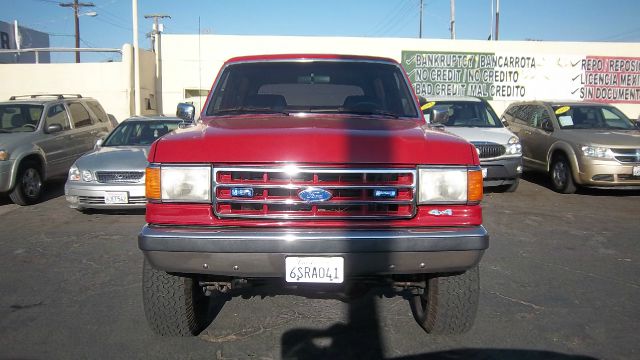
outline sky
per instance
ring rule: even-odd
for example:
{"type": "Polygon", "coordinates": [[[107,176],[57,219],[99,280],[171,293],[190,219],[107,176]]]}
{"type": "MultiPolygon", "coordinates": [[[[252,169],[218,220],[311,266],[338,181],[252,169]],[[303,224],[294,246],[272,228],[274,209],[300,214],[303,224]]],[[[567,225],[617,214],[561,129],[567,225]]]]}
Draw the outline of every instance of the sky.
{"type": "MultiPolygon", "coordinates": [[[[419,14],[420,0],[165,0],[138,0],[139,28],[139,40],[141,48],[151,48],[151,42],[145,35],[151,30],[152,20],[143,18],[145,14],[160,13],[172,16],[162,21],[166,34],[197,34],[199,27],[202,34],[379,37],[418,38],[420,25],[419,14]]],[[[499,40],[640,42],[640,0],[500,0],[499,40]]],[[[20,25],[50,34],[51,47],[75,47],[73,9],[59,6],[59,2],[73,2],[73,0],[0,0],[0,20],[8,22],[18,21],[20,25]]],[[[80,15],[81,47],[121,48],[124,43],[133,43],[132,26],[132,0],[80,0],[81,4],[91,2],[96,6],[82,8],[81,13],[95,11],[98,15],[94,17],[80,15]]],[[[493,0],[455,0],[456,39],[486,40],[491,32],[493,0]]],[[[450,0],[423,0],[422,38],[449,39],[450,0]]],[[[115,55],[99,54],[94,61],[114,60],[115,55]]],[[[73,56],[57,55],[52,61],[72,61],[73,56]]]]}

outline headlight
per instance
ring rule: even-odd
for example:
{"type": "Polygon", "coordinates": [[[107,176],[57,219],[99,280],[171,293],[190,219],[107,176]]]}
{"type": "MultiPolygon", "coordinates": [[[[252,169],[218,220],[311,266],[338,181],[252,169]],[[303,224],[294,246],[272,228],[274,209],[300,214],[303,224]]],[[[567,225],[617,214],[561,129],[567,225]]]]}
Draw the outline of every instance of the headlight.
{"type": "Polygon", "coordinates": [[[522,147],[518,138],[514,136],[508,140],[508,143],[506,149],[506,154],[511,155],[521,155],[522,153],[522,147]]]}
{"type": "Polygon", "coordinates": [[[80,181],[81,177],[81,174],[77,166],[75,164],[73,165],[72,165],[69,171],[68,178],[69,181],[80,181]]]}
{"type": "Polygon", "coordinates": [[[581,149],[584,156],[598,158],[607,158],[612,159],[615,157],[614,156],[612,152],[609,148],[590,146],[582,146],[581,149]]]}
{"type": "Polygon", "coordinates": [[[9,159],[9,154],[6,150],[0,149],[0,161],[3,161],[9,159]]]}
{"type": "Polygon", "coordinates": [[[149,199],[155,200],[183,202],[210,202],[211,176],[211,168],[207,166],[164,166],[158,167],[150,166],[146,172],[146,194],[149,199]]]}
{"type": "Polygon", "coordinates": [[[441,168],[419,168],[418,179],[419,177],[419,191],[418,204],[441,203],[456,203],[479,202],[482,198],[482,171],[478,168],[471,169],[463,168],[441,168]]]}

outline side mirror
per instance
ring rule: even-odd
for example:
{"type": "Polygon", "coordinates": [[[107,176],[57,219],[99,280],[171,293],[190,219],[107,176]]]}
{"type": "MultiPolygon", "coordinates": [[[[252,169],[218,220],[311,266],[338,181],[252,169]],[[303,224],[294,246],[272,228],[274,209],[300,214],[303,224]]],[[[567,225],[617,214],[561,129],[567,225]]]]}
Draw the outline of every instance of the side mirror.
{"type": "Polygon", "coordinates": [[[449,120],[449,117],[448,110],[446,109],[433,108],[430,122],[433,124],[443,125],[444,124],[449,120]]]}
{"type": "Polygon", "coordinates": [[[508,126],[509,124],[505,116],[502,116],[501,119],[500,119],[504,126],[508,126]]]}
{"type": "Polygon", "coordinates": [[[420,107],[421,107],[427,103],[427,99],[426,98],[422,96],[418,96],[419,103],[420,107]]]}
{"type": "Polygon", "coordinates": [[[545,121],[544,119],[541,125],[541,126],[543,130],[549,132],[553,132],[554,130],[553,126],[551,123],[547,118],[545,121]]]}
{"type": "Polygon", "coordinates": [[[636,119],[635,126],[638,128],[640,128],[640,119],[638,119],[637,121],[636,119]]]}
{"type": "Polygon", "coordinates": [[[104,139],[101,138],[97,140],[95,144],[94,149],[97,149],[101,147],[104,142],[104,139]]]}
{"type": "Polygon", "coordinates": [[[186,121],[193,122],[195,117],[195,107],[193,104],[185,103],[179,103],[177,106],[176,116],[186,121]]]}
{"type": "Polygon", "coordinates": [[[51,124],[46,127],[45,131],[50,134],[62,131],[63,130],[62,125],[58,124],[51,124]]]}

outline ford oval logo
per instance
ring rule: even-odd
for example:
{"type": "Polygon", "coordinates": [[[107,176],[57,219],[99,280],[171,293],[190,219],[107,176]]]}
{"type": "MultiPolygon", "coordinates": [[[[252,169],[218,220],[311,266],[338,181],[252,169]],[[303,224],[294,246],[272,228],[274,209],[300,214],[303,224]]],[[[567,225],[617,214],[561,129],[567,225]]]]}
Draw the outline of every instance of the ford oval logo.
{"type": "Polygon", "coordinates": [[[329,191],[320,188],[310,187],[303,190],[298,193],[298,197],[302,200],[309,203],[318,202],[322,202],[331,199],[332,195],[329,191]]]}

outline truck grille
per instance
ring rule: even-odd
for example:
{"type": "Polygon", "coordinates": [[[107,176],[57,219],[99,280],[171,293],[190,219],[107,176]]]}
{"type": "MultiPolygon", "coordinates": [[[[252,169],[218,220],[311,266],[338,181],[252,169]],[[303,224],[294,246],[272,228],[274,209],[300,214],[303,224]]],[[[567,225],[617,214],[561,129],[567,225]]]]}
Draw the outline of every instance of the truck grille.
{"type": "Polygon", "coordinates": [[[254,218],[299,219],[313,218],[318,219],[372,219],[409,218],[414,216],[416,211],[415,196],[416,171],[412,169],[379,169],[297,168],[293,171],[287,168],[215,168],[214,173],[214,213],[220,217],[254,218]],[[309,202],[300,199],[299,192],[311,188],[318,188],[331,193],[331,198],[325,201],[309,202]],[[233,189],[251,189],[252,196],[240,198],[231,195],[233,189]],[[376,194],[376,190],[386,192],[386,198],[376,194]],[[389,197],[389,191],[393,194],[395,189],[395,196],[389,197]]]}
{"type": "Polygon", "coordinates": [[[142,179],[144,175],[144,171],[97,171],[96,174],[97,181],[100,183],[138,183],[142,179]]]}
{"type": "Polygon", "coordinates": [[[484,159],[489,158],[493,158],[498,157],[504,155],[506,150],[504,146],[496,143],[484,142],[473,142],[473,144],[477,149],[479,154],[479,158],[484,159]]]}
{"type": "Polygon", "coordinates": [[[628,149],[620,148],[612,148],[611,150],[613,153],[616,160],[623,163],[640,163],[640,149],[636,149],[632,148],[632,149],[626,148],[628,149]]]}

